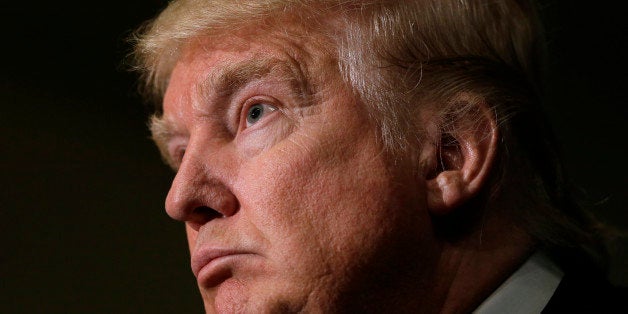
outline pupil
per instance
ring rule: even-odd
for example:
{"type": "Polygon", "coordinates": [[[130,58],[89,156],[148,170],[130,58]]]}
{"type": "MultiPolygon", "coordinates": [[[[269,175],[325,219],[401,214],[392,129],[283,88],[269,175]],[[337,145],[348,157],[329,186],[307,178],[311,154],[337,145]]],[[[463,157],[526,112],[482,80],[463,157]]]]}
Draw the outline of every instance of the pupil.
{"type": "Polygon", "coordinates": [[[253,120],[257,120],[261,114],[262,112],[262,108],[258,106],[253,106],[255,107],[251,108],[250,115],[250,119],[253,120]]]}

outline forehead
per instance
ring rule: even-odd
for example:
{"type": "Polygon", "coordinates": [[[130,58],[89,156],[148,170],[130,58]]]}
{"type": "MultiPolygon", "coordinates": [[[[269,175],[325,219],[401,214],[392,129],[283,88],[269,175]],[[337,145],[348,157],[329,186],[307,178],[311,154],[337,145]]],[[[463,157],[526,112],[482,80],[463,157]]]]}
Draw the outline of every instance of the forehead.
{"type": "Polygon", "coordinates": [[[181,47],[181,54],[171,74],[168,87],[164,96],[164,105],[171,103],[168,98],[173,94],[180,96],[183,91],[179,88],[186,88],[191,93],[191,84],[202,82],[209,88],[215,87],[215,82],[229,73],[233,77],[248,74],[262,76],[264,71],[281,68],[285,71],[299,72],[306,79],[315,85],[317,81],[324,81],[323,77],[339,74],[335,46],[331,42],[330,38],[301,25],[291,24],[280,27],[268,28],[245,27],[235,31],[209,36],[202,36],[194,38],[181,47]],[[238,72],[238,67],[243,68],[238,72]]]}

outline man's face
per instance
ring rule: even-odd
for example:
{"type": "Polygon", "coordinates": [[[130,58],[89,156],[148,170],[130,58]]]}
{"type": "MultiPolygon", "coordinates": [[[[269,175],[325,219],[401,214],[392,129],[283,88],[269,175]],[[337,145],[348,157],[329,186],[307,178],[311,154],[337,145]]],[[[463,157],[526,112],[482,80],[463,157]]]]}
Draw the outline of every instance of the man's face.
{"type": "Polygon", "coordinates": [[[169,216],[186,222],[193,269],[207,310],[248,312],[313,310],[330,311],[375,299],[377,289],[389,289],[409,279],[418,286],[437,258],[422,186],[404,158],[393,161],[384,150],[365,108],[350,92],[341,79],[332,57],[320,49],[324,44],[311,36],[263,36],[250,33],[219,40],[202,40],[190,46],[175,67],[164,99],[164,115],[156,125],[158,141],[177,171],[165,204],[169,216]]]}

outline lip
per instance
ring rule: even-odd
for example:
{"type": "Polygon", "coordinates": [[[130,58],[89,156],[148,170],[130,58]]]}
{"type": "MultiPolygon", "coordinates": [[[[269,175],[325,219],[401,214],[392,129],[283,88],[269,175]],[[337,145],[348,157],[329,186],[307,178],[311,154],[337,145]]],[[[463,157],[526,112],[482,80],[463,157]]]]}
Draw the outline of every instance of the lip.
{"type": "Polygon", "coordinates": [[[197,280],[202,269],[211,264],[216,260],[221,259],[232,256],[246,254],[250,254],[250,253],[237,250],[227,249],[220,249],[212,248],[210,249],[204,249],[198,250],[192,255],[191,262],[191,267],[194,274],[197,280]]]}

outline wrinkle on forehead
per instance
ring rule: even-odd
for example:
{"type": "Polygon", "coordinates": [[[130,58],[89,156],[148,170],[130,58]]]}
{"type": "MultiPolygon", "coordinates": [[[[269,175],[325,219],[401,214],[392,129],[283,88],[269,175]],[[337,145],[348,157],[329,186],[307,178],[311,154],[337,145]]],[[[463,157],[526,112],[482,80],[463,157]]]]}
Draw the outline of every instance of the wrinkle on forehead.
{"type": "Polygon", "coordinates": [[[219,70],[210,72],[204,81],[200,83],[197,89],[199,99],[202,99],[205,103],[220,102],[227,102],[236,93],[245,86],[253,82],[269,77],[275,82],[286,83],[295,95],[303,102],[309,102],[309,97],[311,90],[307,79],[298,63],[293,60],[284,60],[277,58],[269,58],[262,54],[255,54],[251,58],[238,62],[225,62],[216,66],[219,70]]]}

